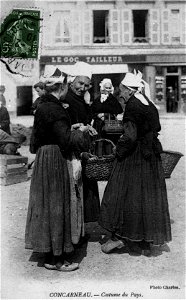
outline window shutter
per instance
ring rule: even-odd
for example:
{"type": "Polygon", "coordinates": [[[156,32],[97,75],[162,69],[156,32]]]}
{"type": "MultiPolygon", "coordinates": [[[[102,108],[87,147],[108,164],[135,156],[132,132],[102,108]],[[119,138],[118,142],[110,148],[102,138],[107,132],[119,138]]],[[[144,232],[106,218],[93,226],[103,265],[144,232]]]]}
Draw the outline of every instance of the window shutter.
{"type": "Polygon", "coordinates": [[[161,20],[161,40],[162,44],[166,45],[170,44],[170,22],[169,24],[170,20],[170,11],[168,9],[164,9],[163,11],[162,9],[161,20]]]}
{"type": "Polygon", "coordinates": [[[52,44],[52,38],[53,34],[52,29],[52,15],[49,11],[45,11],[43,17],[43,28],[41,27],[43,31],[43,46],[47,46],[52,44]]]}
{"type": "Polygon", "coordinates": [[[184,44],[185,46],[186,42],[186,11],[183,7],[181,18],[182,16],[181,21],[181,44],[184,44]]]}
{"type": "Polygon", "coordinates": [[[92,11],[90,10],[83,10],[83,45],[91,45],[93,41],[93,26],[92,11]]]}
{"type": "Polygon", "coordinates": [[[73,10],[71,11],[72,23],[72,45],[81,45],[81,23],[82,25],[81,18],[81,11],[79,10],[73,10]]]}
{"type": "Polygon", "coordinates": [[[53,11],[55,12],[52,13],[52,21],[50,27],[50,28],[46,29],[51,31],[51,36],[52,44],[55,43],[56,43],[56,37],[59,37],[60,39],[61,27],[60,14],[61,13],[53,11]]]}
{"type": "Polygon", "coordinates": [[[119,45],[121,43],[120,36],[120,11],[118,10],[112,9],[114,10],[110,10],[110,43],[113,45],[119,45]]]}
{"type": "Polygon", "coordinates": [[[131,44],[132,38],[132,13],[130,9],[123,9],[121,13],[122,13],[121,21],[122,25],[122,31],[121,29],[122,39],[122,43],[123,45],[127,45],[131,44]]]}
{"type": "Polygon", "coordinates": [[[158,9],[151,9],[150,12],[150,34],[149,32],[150,36],[150,44],[155,45],[159,45],[160,43],[160,14],[158,9]]]}

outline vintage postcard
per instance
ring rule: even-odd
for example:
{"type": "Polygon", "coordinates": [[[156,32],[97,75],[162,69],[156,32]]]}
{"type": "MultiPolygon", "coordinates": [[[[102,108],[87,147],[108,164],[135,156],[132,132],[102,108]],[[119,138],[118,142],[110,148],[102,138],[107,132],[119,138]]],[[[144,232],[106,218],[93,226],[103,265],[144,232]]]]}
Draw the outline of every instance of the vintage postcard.
{"type": "Polygon", "coordinates": [[[1,299],[185,299],[185,155],[186,87],[186,1],[178,0],[142,0],[0,0],[1,17],[0,66],[0,175],[1,221],[1,299]]]}

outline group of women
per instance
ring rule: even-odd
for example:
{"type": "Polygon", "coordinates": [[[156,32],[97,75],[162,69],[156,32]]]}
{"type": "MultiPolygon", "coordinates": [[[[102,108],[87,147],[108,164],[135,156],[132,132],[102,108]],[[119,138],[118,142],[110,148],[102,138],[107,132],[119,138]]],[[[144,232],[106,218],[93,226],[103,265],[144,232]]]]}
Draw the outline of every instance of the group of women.
{"type": "Polygon", "coordinates": [[[84,223],[98,221],[101,226],[111,232],[112,236],[102,247],[102,252],[109,253],[115,249],[127,246],[130,252],[142,252],[146,255],[150,255],[150,244],[160,245],[171,240],[171,230],[165,181],[160,156],[162,148],[158,138],[158,133],[161,129],[157,109],[150,99],[144,93],[144,82],[141,77],[128,72],[119,86],[119,99],[126,104],[123,119],[123,134],[119,137],[115,151],[116,155],[112,172],[106,187],[100,209],[100,202],[97,182],[89,180],[85,175],[81,165],[82,153],[90,150],[93,136],[98,134],[91,125],[91,112],[93,108],[98,120],[95,119],[95,127],[101,135],[99,123],[105,113],[119,114],[123,112],[118,100],[113,97],[113,87],[110,81],[106,80],[101,83],[102,97],[94,101],[92,108],[87,92],[91,86],[91,75],[90,66],[82,62],[77,62],[75,66],[75,72],[68,83],[68,76],[64,73],[57,71],[45,77],[45,93],[41,98],[40,104],[35,111],[33,128],[30,147],[30,151],[36,155],[31,182],[25,237],[26,248],[38,252],[45,253],[45,268],[52,270],[65,271],[73,271],[79,268],[79,264],[67,261],[68,253],[74,252],[74,245],[78,244],[84,235],[84,223]],[[113,107],[111,112],[107,108],[113,107]]]}

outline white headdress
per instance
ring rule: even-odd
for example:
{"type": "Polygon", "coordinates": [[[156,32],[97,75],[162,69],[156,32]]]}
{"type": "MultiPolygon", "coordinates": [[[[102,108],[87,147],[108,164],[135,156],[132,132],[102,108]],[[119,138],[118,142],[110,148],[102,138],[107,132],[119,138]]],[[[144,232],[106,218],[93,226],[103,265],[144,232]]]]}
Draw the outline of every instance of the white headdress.
{"type": "Polygon", "coordinates": [[[135,94],[134,94],[136,98],[140,100],[143,104],[148,105],[148,102],[143,95],[144,94],[154,105],[154,103],[151,98],[150,94],[150,90],[149,85],[147,82],[142,79],[142,74],[139,70],[137,73],[135,69],[134,72],[135,73],[127,73],[121,83],[122,84],[130,88],[137,88],[137,90],[135,94]]]}
{"type": "Polygon", "coordinates": [[[67,75],[68,74],[64,73],[54,66],[46,66],[46,68],[44,74],[40,79],[40,81],[44,83],[47,86],[51,86],[55,84],[56,83],[63,83],[65,78],[67,75]]]}
{"type": "MultiPolygon", "coordinates": [[[[100,84],[100,91],[104,91],[105,89],[105,84],[109,83],[111,87],[111,92],[113,95],[114,89],[114,88],[112,84],[112,81],[110,79],[106,78],[105,78],[100,82],[99,86],[100,84]]],[[[108,92],[107,94],[101,93],[101,95],[100,99],[101,103],[105,101],[106,101],[106,100],[109,96],[108,92]]]]}
{"type": "Polygon", "coordinates": [[[73,77],[81,76],[85,76],[89,78],[90,80],[92,76],[92,69],[90,64],[80,61],[79,61],[77,62],[73,65],[73,69],[70,75],[73,77]]]}
{"type": "Polygon", "coordinates": [[[105,89],[105,84],[109,83],[112,89],[114,89],[112,83],[112,82],[109,78],[105,78],[100,82],[99,86],[100,84],[100,89],[103,90],[105,89]]]}

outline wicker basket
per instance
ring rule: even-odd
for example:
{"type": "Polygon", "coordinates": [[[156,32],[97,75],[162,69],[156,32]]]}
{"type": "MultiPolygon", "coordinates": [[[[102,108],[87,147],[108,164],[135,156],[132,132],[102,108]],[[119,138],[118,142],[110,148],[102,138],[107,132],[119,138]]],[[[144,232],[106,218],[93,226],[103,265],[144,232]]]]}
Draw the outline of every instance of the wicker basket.
{"type": "Polygon", "coordinates": [[[115,158],[115,156],[113,155],[108,155],[107,157],[103,157],[101,158],[95,157],[88,159],[88,160],[85,167],[85,174],[89,179],[99,181],[106,181],[108,180],[113,166],[113,162],[115,158]]]}
{"type": "Polygon", "coordinates": [[[98,181],[107,181],[110,175],[111,169],[112,171],[113,162],[115,158],[115,154],[114,156],[113,151],[114,144],[111,140],[105,139],[100,139],[95,141],[93,146],[92,153],[93,155],[94,153],[94,157],[90,158],[86,161],[85,168],[85,175],[90,179],[98,181]],[[104,149],[104,143],[106,143],[110,145],[112,149],[111,152],[113,153],[106,155],[103,154],[104,149]]]}
{"type": "Polygon", "coordinates": [[[116,116],[114,120],[111,120],[111,114],[108,114],[108,120],[105,120],[105,125],[104,125],[102,130],[106,133],[108,134],[112,134],[116,133],[121,134],[123,131],[123,124],[121,120],[117,120],[116,116]]]}
{"type": "MultiPolygon", "coordinates": [[[[100,157],[95,156],[95,157],[88,159],[85,166],[85,174],[89,179],[99,181],[106,181],[108,180],[113,166],[113,162],[115,158],[115,154],[111,154],[111,155],[100,157]]],[[[164,151],[161,155],[163,168],[164,170],[165,178],[170,178],[173,171],[180,158],[184,155],[180,153],[172,151],[164,151]]]]}
{"type": "Polygon", "coordinates": [[[161,153],[162,164],[163,166],[165,177],[166,178],[170,178],[173,171],[180,158],[184,155],[178,152],[172,151],[163,151],[163,153],[161,153]]]}
{"type": "Polygon", "coordinates": [[[105,124],[103,128],[103,131],[108,134],[119,133],[121,134],[123,131],[123,126],[122,121],[118,120],[107,120],[106,119],[105,124]]]}

